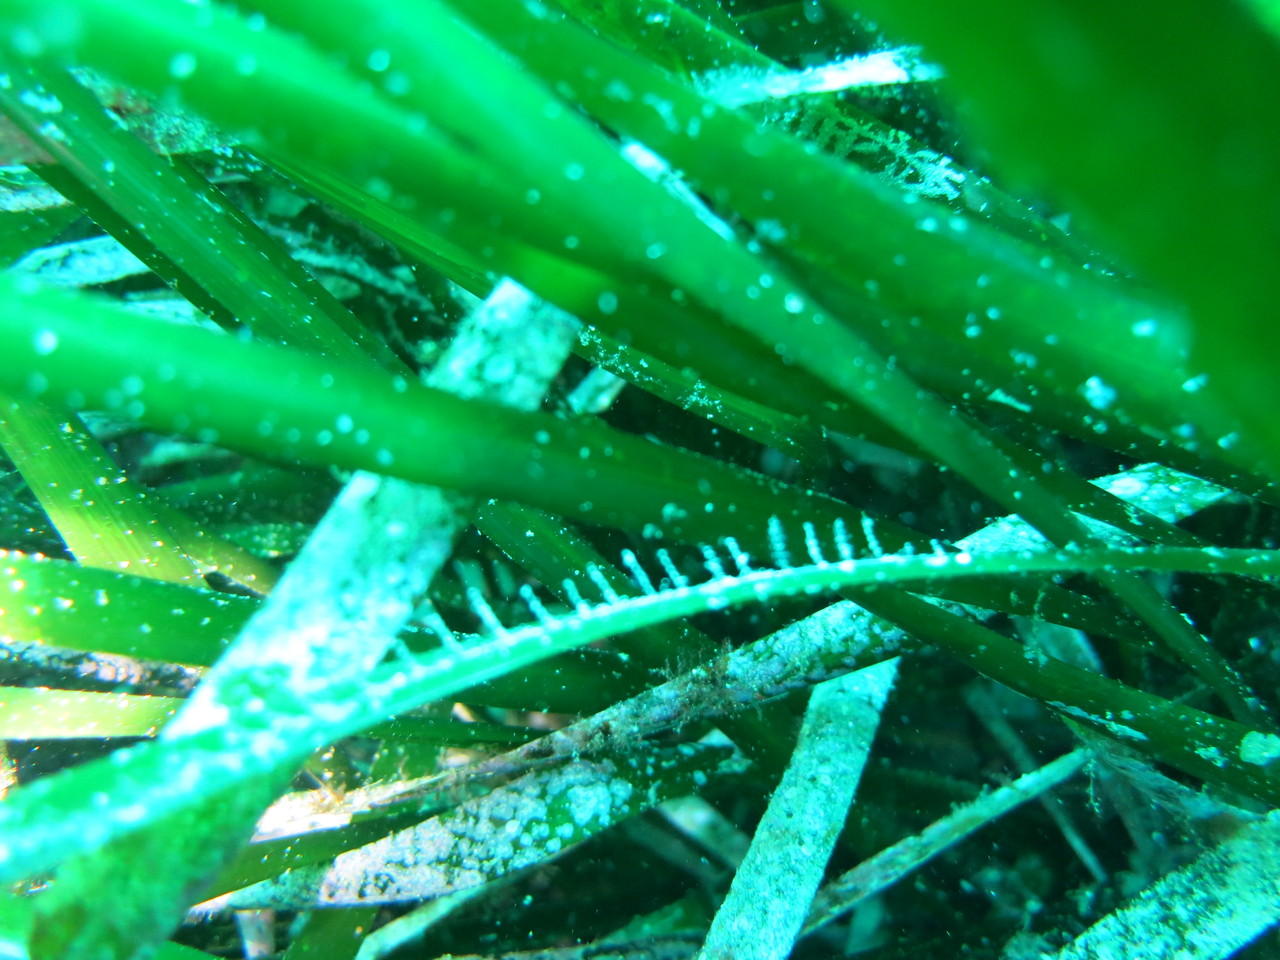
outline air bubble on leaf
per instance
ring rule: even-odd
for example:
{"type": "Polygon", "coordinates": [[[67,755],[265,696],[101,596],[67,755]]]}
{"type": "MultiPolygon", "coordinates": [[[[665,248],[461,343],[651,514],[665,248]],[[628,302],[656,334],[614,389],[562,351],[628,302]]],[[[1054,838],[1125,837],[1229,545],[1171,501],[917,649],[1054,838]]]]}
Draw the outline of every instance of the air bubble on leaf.
{"type": "Polygon", "coordinates": [[[619,79],[613,78],[606,86],[604,90],[605,97],[623,102],[629,102],[634,98],[631,90],[626,83],[619,79]]]}
{"type": "Polygon", "coordinates": [[[41,91],[28,89],[22,92],[19,96],[20,102],[43,114],[56,114],[62,112],[63,106],[56,96],[41,91]]]}
{"type": "MultiPolygon", "coordinates": [[[[408,94],[412,87],[411,80],[405,72],[397,70],[387,74],[382,86],[390,95],[402,97],[408,94]]],[[[425,129],[425,118],[422,118],[422,129],[425,129]]]]}
{"type": "Polygon", "coordinates": [[[795,293],[788,293],[784,299],[784,309],[789,313],[794,315],[801,313],[804,309],[805,303],[803,297],[795,293]]]}
{"type": "Polygon", "coordinates": [[[194,73],[197,67],[197,60],[194,54],[187,52],[178,52],[169,61],[169,72],[172,77],[179,80],[187,79],[194,73]]]}
{"type": "Polygon", "coordinates": [[[1153,319],[1149,318],[1137,321],[1132,325],[1131,330],[1134,336],[1143,338],[1153,336],[1157,330],[1157,322],[1153,319]]]}
{"type": "Polygon", "coordinates": [[[34,340],[35,349],[38,355],[43,356],[47,356],[54,352],[57,348],[59,341],[57,334],[51,330],[41,330],[36,333],[34,340]]]}
{"type": "Polygon", "coordinates": [[[585,168],[581,163],[575,162],[571,162],[564,167],[564,174],[567,179],[571,181],[578,181],[582,180],[585,174],[585,168]]]}
{"type": "Polygon", "coordinates": [[[1086,400],[1094,409],[1105,410],[1111,407],[1117,399],[1117,391],[1096,375],[1086,381],[1083,387],[1083,393],[1086,400]]]}
{"type": "Polygon", "coordinates": [[[683,509],[677,504],[673,502],[669,502],[664,505],[662,509],[662,519],[664,523],[669,524],[674,521],[688,516],[687,511],[683,509]]]}
{"type": "Polygon", "coordinates": [[[773,218],[765,218],[756,222],[756,232],[761,238],[773,242],[782,242],[788,237],[788,231],[781,221],[773,218]]]}
{"type": "Polygon", "coordinates": [[[54,140],[61,143],[69,143],[68,137],[63,129],[51,121],[43,124],[38,128],[39,134],[47,139],[54,140]]]}
{"type": "Polygon", "coordinates": [[[597,305],[602,314],[611,315],[617,310],[618,304],[618,297],[613,291],[604,291],[597,297],[597,305]]]}

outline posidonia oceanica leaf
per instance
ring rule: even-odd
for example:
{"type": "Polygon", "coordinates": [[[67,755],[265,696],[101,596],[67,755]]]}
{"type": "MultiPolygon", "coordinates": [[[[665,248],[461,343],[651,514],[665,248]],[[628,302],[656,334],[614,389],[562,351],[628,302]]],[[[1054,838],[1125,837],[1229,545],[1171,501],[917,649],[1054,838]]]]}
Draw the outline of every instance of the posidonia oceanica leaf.
{"type": "Polygon", "coordinates": [[[153,736],[175,713],[181,701],[171,697],[34,688],[0,687],[0,739],[31,739],[145,737],[153,736]]]}
{"type": "MultiPolygon", "coordinates": [[[[901,556],[824,561],[785,570],[758,570],[603,603],[560,619],[551,617],[524,627],[504,628],[489,639],[449,645],[434,653],[382,669],[360,697],[345,689],[316,690],[333,707],[267,723],[261,730],[236,732],[232,738],[218,730],[121,751],[106,759],[33,783],[0,808],[0,877],[15,880],[53,866],[72,852],[93,849],[138,828],[139,820],[184,808],[208,790],[219,789],[302,759],[313,750],[430,700],[449,696],[473,683],[509,673],[560,652],[651,623],[770,598],[861,585],[877,585],[1009,571],[1087,571],[1094,568],[1177,569],[1206,572],[1280,573],[1280,552],[1165,548],[1156,550],[1048,551],[1042,554],[901,556]],[[150,779],[163,769],[178,770],[182,776],[150,779]],[[105,808],[92,801],[94,796],[110,797],[105,808]]],[[[1253,788],[1280,796],[1280,785],[1262,762],[1244,771],[1253,788]]],[[[1227,753],[1238,750],[1242,738],[1263,736],[1216,718],[1227,753]]],[[[1127,724],[1160,723],[1158,717],[1135,715],[1127,724]]]]}
{"type": "Polygon", "coordinates": [[[1280,473],[1280,434],[1269,412],[1275,405],[1273,309],[1280,293],[1267,253],[1280,246],[1280,213],[1274,201],[1280,183],[1280,128],[1255,103],[1257,92],[1280,89],[1280,42],[1246,4],[1182,3],[1174,10],[1148,0],[1118,10],[1062,2],[984,4],[961,15],[944,3],[857,5],[882,19],[885,26],[922,44],[949,72],[948,84],[967,100],[969,119],[998,169],[1028,192],[1050,190],[1083,230],[1113,244],[1146,278],[1186,304],[1192,315],[1181,323],[1190,353],[1184,365],[1187,392],[1202,395],[1209,418],[1198,423],[1200,444],[1219,447],[1244,466],[1253,458],[1274,476],[1280,473]]]}

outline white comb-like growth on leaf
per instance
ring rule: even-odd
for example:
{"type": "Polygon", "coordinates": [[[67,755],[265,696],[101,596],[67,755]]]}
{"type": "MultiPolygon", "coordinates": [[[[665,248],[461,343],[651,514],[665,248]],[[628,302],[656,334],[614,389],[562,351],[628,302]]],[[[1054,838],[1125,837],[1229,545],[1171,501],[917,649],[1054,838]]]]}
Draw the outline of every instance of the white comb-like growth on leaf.
{"type": "Polygon", "coordinates": [[[786,534],[779,517],[770,517],[768,524],[768,532],[770,551],[774,566],[778,569],[785,569],[791,566],[790,556],[787,547],[786,534]]]}
{"type": "Polygon", "coordinates": [[[855,555],[853,545],[843,518],[837,518],[833,525],[833,538],[839,557],[843,561],[852,561],[855,555]]]}
{"type": "Polygon", "coordinates": [[[501,636],[507,631],[487,601],[478,587],[470,586],[465,589],[468,604],[486,630],[496,636],[501,636]]]}
{"type": "Polygon", "coordinates": [[[749,555],[741,548],[736,539],[727,536],[723,541],[727,552],[733,561],[739,575],[743,575],[752,572],[749,555]]]}
{"type": "Polygon", "coordinates": [[[673,589],[683,588],[689,586],[689,580],[678,570],[666,549],[661,549],[656,552],[657,558],[665,573],[668,581],[673,589]]]}
{"type": "Polygon", "coordinates": [[[525,583],[520,586],[518,590],[519,595],[539,623],[549,626],[555,623],[554,619],[538,597],[530,584],[525,583]]]}
{"type": "Polygon", "coordinates": [[[884,555],[884,551],[879,541],[874,529],[874,521],[868,514],[863,514],[860,519],[861,527],[868,550],[872,556],[879,557],[884,555]]]}
{"type": "Polygon", "coordinates": [[[594,563],[588,563],[585,568],[586,575],[595,585],[606,602],[612,603],[617,602],[620,598],[617,592],[608,581],[602,570],[594,563]]]}
{"type": "Polygon", "coordinates": [[[727,575],[717,553],[711,546],[703,545],[701,551],[704,558],[704,567],[713,580],[725,578],[727,575]]]}
{"type": "Polygon", "coordinates": [[[884,554],[867,517],[862,522],[875,554],[856,560],[845,524],[833,524],[830,536],[841,559],[827,560],[822,538],[813,522],[803,523],[807,562],[793,563],[783,523],[775,516],[768,526],[774,567],[755,570],[737,542],[728,538],[721,543],[737,569],[730,574],[717,548],[705,544],[698,547],[707,578],[695,583],[683,574],[666,548],[654,552],[664,576],[657,585],[632,551],[624,551],[621,562],[644,592],[622,597],[595,563],[584,568],[601,600],[588,601],[581,586],[571,578],[562,582],[563,594],[578,615],[571,621],[559,621],[534,606],[531,589],[519,591],[538,623],[504,629],[478,590],[468,590],[468,598],[492,640],[537,631],[575,635],[588,631],[603,638],[659,622],[751,602],[765,602],[774,597],[810,595],[871,583],[882,585],[949,579],[963,576],[1130,570],[1160,570],[1240,574],[1266,578],[1280,572],[1280,551],[1250,550],[1216,550],[1168,547],[1079,550],[1003,550],[986,553],[950,549],[942,540],[931,540],[931,552],[919,555],[909,546],[895,554],[884,554]]]}
{"type": "Polygon", "coordinates": [[[651,580],[633,551],[629,549],[624,549],[621,554],[621,563],[631,577],[644,593],[652,596],[656,591],[651,580]]]}
{"type": "Polygon", "coordinates": [[[806,521],[803,525],[807,553],[814,564],[821,564],[826,562],[825,558],[822,553],[820,544],[815,526],[812,522],[806,521]]]}
{"type": "Polygon", "coordinates": [[[586,616],[590,614],[590,606],[583,597],[576,582],[571,579],[567,578],[562,582],[564,591],[570,603],[580,616],[586,616]]]}

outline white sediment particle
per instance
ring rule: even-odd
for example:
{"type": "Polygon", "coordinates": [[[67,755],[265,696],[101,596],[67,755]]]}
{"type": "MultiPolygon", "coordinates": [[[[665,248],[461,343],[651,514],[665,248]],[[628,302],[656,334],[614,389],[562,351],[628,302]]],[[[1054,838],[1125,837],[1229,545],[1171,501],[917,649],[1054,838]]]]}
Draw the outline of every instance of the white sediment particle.
{"type": "Polygon", "coordinates": [[[1116,389],[1097,376],[1091,376],[1085,382],[1081,390],[1087,402],[1094,408],[1101,411],[1111,408],[1116,401],[1118,395],[1116,389]]]}
{"type": "Polygon", "coordinates": [[[1229,761],[1218,746],[1199,746],[1194,751],[1200,758],[1219,767],[1226,767],[1229,761]]]}
{"type": "Polygon", "coordinates": [[[1280,737],[1273,734],[1262,733],[1257,731],[1251,731],[1242,738],[1239,749],[1239,755],[1242,762],[1258,765],[1266,765],[1280,757],[1280,737]]]}

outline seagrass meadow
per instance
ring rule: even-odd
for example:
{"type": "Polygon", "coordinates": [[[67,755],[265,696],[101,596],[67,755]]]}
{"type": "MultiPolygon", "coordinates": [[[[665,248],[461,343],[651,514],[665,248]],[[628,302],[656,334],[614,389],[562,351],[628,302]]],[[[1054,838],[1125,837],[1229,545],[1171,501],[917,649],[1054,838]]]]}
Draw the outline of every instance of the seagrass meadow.
{"type": "Polygon", "coordinates": [[[1280,123],[1280,7],[1271,0],[900,2],[885,0],[0,0],[0,960],[502,958],[529,960],[769,960],[841,957],[1036,960],[1262,960],[1280,955],[1280,547],[1280,123]]]}

